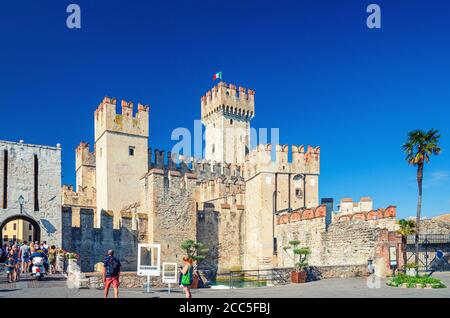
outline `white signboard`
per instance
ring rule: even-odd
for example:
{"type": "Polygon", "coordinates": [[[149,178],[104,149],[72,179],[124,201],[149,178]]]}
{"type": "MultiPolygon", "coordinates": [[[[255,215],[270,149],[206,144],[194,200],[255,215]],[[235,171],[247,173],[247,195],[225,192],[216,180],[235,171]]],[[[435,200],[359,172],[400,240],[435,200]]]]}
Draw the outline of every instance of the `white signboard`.
{"type": "Polygon", "coordinates": [[[137,274],[140,276],[160,276],[160,244],[138,244],[138,263],[137,274]]]}
{"type": "Polygon", "coordinates": [[[176,284],[178,281],[178,267],[177,263],[163,263],[163,270],[162,279],[163,283],[172,284],[176,284]]]}

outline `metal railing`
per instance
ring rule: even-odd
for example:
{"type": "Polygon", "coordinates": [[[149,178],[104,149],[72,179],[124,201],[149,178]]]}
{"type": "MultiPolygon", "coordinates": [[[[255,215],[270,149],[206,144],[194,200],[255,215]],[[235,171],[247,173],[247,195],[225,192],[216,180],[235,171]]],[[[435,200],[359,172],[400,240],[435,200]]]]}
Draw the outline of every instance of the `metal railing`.
{"type": "MultiPolygon", "coordinates": [[[[419,237],[419,244],[450,244],[450,234],[420,234],[419,237]]],[[[413,244],[415,244],[415,235],[409,235],[407,238],[407,243],[408,245],[413,244]]]]}
{"type": "Polygon", "coordinates": [[[291,268],[273,268],[271,269],[249,270],[240,270],[232,271],[225,273],[221,273],[217,274],[214,282],[223,284],[231,288],[254,287],[259,287],[266,286],[269,284],[277,285],[288,284],[290,281],[289,277],[290,273],[293,269],[291,268]]]}

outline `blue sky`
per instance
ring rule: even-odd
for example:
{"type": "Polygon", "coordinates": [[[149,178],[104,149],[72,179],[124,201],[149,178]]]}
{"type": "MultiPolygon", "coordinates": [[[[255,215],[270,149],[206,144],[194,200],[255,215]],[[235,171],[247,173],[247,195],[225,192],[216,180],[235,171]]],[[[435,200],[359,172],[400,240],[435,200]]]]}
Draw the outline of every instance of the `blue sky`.
{"type": "Polygon", "coordinates": [[[417,191],[414,168],[407,165],[400,148],[409,130],[437,128],[441,131],[443,153],[425,168],[424,215],[431,216],[450,211],[450,122],[450,25],[448,21],[449,4],[443,0],[346,1],[168,1],[40,1],[3,2],[0,6],[0,98],[1,114],[0,139],[54,145],[59,142],[63,145],[63,183],[74,183],[74,149],[81,140],[93,142],[93,111],[105,95],[150,104],[150,147],[170,150],[174,142],[169,139],[173,129],[179,127],[193,128],[193,120],[200,118],[200,97],[213,86],[211,76],[222,69],[225,81],[256,90],[256,116],[252,123],[253,127],[280,127],[280,143],[320,145],[322,150],[320,196],[333,198],[371,196],[377,208],[397,204],[399,217],[415,215],[417,191]],[[80,4],[82,12],[82,30],[69,30],[66,26],[66,6],[71,3],[80,4]],[[375,2],[382,8],[382,29],[373,31],[366,27],[366,6],[375,2]]]}

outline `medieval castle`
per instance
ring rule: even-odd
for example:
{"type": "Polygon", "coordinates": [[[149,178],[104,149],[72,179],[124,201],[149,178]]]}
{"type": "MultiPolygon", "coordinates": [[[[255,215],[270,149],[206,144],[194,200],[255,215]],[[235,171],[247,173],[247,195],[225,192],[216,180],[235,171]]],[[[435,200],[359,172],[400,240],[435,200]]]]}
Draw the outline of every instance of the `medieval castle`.
{"type": "Polygon", "coordinates": [[[341,205],[346,211],[332,216],[333,204],[323,199],[319,204],[320,147],[276,145],[258,145],[256,149],[250,150],[250,122],[255,114],[255,92],[221,82],[201,98],[201,113],[206,139],[205,158],[201,160],[157,150],[148,150],[149,106],[138,104],[137,113],[133,115],[133,103],[121,101],[121,114],[117,113],[117,100],[105,97],[94,113],[95,131],[94,153],[90,151],[88,143],[81,142],[76,151],[76,188],[63,186],[62,200],[63,212],[62,246],[81,253],[82,268],[90,269],[107,247],[114,247],[129,263],[130,269],[134,271],[137,243],[161,243],[161,261],[179,261],[182,254],[180,243],[188,239],[199,241],[209,246],[209,254],[201,266],[220,272],[236,269],[258,269],[293,266],[292,262],[283,248],[294,238],[312,249],[310,264],[318,266],[366,266],[368,258],[387,266],[386,254],[390,245],[399,243],[389,233],[395,230],[395,207],[373,210],[371,199],[364,198],[360,204],[342,200],[341,205]]]}

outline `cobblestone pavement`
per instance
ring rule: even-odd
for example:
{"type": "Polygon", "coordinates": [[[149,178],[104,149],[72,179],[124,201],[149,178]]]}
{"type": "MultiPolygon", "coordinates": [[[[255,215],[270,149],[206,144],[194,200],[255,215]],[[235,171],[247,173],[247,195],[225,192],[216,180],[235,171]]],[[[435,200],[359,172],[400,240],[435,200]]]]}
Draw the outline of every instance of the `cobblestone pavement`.
{"type": "MultiPolygon", "coordinates": [[[[385,280],[380,280],[380,288],[368,288],[366,278],[329,279],[305,284],[270,287],[230,289],[205,289],[193,290],[193,298],[276,298],[303,298],[310,297],[314,298],[341,297],[361,298],[396,297],[414,298],[419,297],[429,297],[450,298],[450,277],[450,273],[437,273],[433,276],[440,278],[449,288],[441,289],[413,289],[393,288],[385,285],[385,280]]],[[[17,298],[27,297],[40,298],[103,298],[103,291],[96,289],[80,289],[68,288],[62,275],[47,276],[43,282],[37,282],[27,275],[19,282],[11,284],[6,283],[6,278],[2,272],[0,279],[0,298],[12,297],[17,298]]],[[[144,293],[143,289],[121,289],[119,297],[126,298],[184,298],[181,289],[172,289],[170,296],[166,290],[158,290],[152,289],[150,293],[144,293]]]]}

